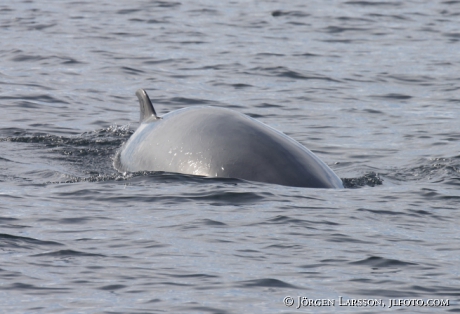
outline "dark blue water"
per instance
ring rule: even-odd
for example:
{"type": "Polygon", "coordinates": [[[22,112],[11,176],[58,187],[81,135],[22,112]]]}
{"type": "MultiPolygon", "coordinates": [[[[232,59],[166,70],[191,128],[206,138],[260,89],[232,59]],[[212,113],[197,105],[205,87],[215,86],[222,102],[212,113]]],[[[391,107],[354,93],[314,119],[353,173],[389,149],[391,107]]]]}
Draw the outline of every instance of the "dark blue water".
{"type": "Polygon", "coordinates": [[[409,313],[460,312],[460,1],[295,1],[181,1],[22,1],[0,3],[0,310],[5,313],[288,313],[311,312],[375,313],[399,311],[409,313]],[[347,190],[322,190],[287,187],[232,179],[212,179],[168,173],[117,173],[112,166],[112,157],[138,126],[139,108],[134,92],[145,87],[160,115],[181,108],[203,104],[228,108],[250,115],[296,139],[317,154],[344,180],[347,190]],[[391,299],[448,300],[450,306],[391,306],[391,299]],[[357,299],[383,300],[384,306],[339,306],[340,296],[343,301],[357,299]],[[336,300],[333,306],[298,306],[298,298],[336,300]],[[295,298],[292,308],[282,304],[286,295],[295,298]]]}

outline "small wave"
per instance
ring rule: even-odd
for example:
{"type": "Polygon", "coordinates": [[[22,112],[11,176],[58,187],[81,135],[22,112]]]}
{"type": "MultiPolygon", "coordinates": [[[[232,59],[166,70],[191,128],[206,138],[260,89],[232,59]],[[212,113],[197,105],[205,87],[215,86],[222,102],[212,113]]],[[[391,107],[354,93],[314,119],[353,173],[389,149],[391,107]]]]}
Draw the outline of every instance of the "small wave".
{"type": "Polygon", "coordinates": [[[340,224],[333,222],[325,220],[311,220],[292,218],[288,216],[282,215],[278,215],[275,217],[271,218],[264,222],[264,224],[272,224],[289,225],[293,227],[300,227],[304,228],[315,229],[318,225],[322,225],[335,226],[340,224]]]}
{"type": "Polygon", "coordinates": [[[250,69],[246,74],[255,75],[269,76],[278,77],[283,77],[292,79],[307,80],[321,80],[331,82],[339,83],[340,81],[336,79],[319,74],[313,73],[309,74],[305,73],[301,73],[297,71],[295,71],[283,66],[279,66],[277,67],[258,67],[250,69]]]}
{"type": "Polygon", "coordinates": [[[182,5],[182,3],[181,2],[167,1],[153,1],[151,2],[150,2],[149,6],[154,7],[168,8],[172,8],[177,7],[182,5]]]}
{"type": "Polygon", "coordinates": [[[168,277],[177,278],[194,278],[205,279],[220,278],[220,276],[202,273],[184,274],[168,273],[167,275],[168,277]]]}
{"type": "Polygon", "coordinates": [[[63,257],[106,257],[106,256],[102,254],[98,254],[82,252],[73,250],[60,250],[56,251],[38,254],[32,255],[38,257],[42,256],[63,257]]]}
{"type": "Polygon", "coordinates": [[[414,265],[418,265],[415,263],[406,262],[394,259],[389,259],[377,256],[372,256],[366,259],[354,262],[350,262],[349,264],[354,265],[364,265],[369,266],[374,268],[393,267],[409,266],[414,265]]]}
{"type": "Polygon", "coordinates": [[[396,7],[401,5],[401,3],[397,2],[387,2],[369,1],[347,1],[349,2],[345,2],[345,4],[353,5],[366,6],[383,6],[385,7],[392,6],[396,7]]]}
{"type": "Polygon", "coordinates": [[[209,226],[216,226],[214,227],[221,226],[226,226],[228,225],[224,223],[216,220],[208,219],[204,219],[200,221],[199,220],[199,224],[209,226]]]}
{"type": "Polygon", "coordinates": [[[367,32],[371,30],[366,28],[347,27],[333,26],[329,26],[325,28],[324,27],[324,32],[333,34],[347,32],[367,32]]]}
{"type": "Polygon", "coordinates": [[[375,95],[371,97],[378,98],[388,99],[401,100],[407,100],[412,98],[412,96],[402,94],[390,93],[391,94],[379,95],[375,95]]]}
{"type": "Polygon", "coordinates": [[[107,285],[99,288],[97,288],[101,290],[112,291],[122,289],[128,286],[124,285],[116,284],[114,285],[107,285]]]}
{"type": "Polygon", "coordinates": [[[0,236],[0,247],[7,248],[25,248],[29,249],[33,248],[37,246],[63,246],[63,244],[57,242],[51,241],[44,241],[28,237],[24,237],[7,234],[2,233],[0,236]]]}
{"type": "MultiPolygon", "coordinates": [[[[44,56],[38,55],[22,54],[18,54],[11,58],[12,61],[17,62],[37,62],[45,60],[49,60],[56,61],[61,64],[82,64],[84,63],[73,58],[65,56],[64,57],[58,56],[44,56]]],[[[45,28],[54,26],[56,24],[52,24],[50,25],[45,27],[45,28]]],[[[31,29],[38,29],[39,26],[36,27],[31,29]]]]}
{"type": "Polygon", "coordinates": [[[22,291],[27,290],[32,291],[36,294],[37,294],[41,293],[38,291],[52,291],[53,294],[58,294],[67,293],[72,290],[71,288],[57,287],[50,287],[38,286],[30,284],[20,283],[16,283],[6,286],[1,285],[0,290],[15,291],[22,291]]]}
{"type": "Polygon", "coordinates": [[[301,18],[311,16],[308,13],[300,11],[288,11],[274,10],[271,15],[274,17],[286,16],[299,17],[301,18]]]}
{"type": "Polygon", "coordinates": [[[251,280],[239,282],[236,286],[243,288],[261,287],[280,288],[299,288],[296,286],[277,279],[269,278],[265,278],[263,279],[251,280]]]}

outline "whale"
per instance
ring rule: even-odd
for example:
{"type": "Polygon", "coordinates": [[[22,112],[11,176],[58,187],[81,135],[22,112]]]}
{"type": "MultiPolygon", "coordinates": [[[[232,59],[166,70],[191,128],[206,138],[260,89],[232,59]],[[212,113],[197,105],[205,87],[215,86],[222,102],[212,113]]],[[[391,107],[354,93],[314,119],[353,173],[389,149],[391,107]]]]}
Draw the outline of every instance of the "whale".
{"type": "Polygon", "coordinates": [[[237,111],[219,107],[197,105],[173,111],[162,116],[158,116],[145,89],[139,89],[136,93],[140,107],[140,124],[138,128],[116,153],[113,163],[114,168],[120,172],[158,171],[207,177],[230,178],[295,187],[316,188],[343,188],[342,180],[321,160],[313,153],[298,142],[281,132],[257,120],[237,111]]]}

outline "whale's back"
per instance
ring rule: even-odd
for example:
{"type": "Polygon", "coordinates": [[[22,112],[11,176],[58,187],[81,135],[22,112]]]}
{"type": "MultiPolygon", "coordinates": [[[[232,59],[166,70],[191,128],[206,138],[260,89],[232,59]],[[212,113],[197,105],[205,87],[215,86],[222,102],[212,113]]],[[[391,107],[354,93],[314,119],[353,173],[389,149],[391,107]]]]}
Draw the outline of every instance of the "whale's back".
{"type": "Polygon", "coordinates": [[[121,171],[162,171],[214,177],[236,178],[292,186],[324,188],[339,188],[343,186],[341,181],[332,170],[310,151],[286,135],[254,119],[232,110],[205,106],[197,106],[174,111],[162,117],[143,123],[123,147],[116,158],[115,167],[121,171]]]}

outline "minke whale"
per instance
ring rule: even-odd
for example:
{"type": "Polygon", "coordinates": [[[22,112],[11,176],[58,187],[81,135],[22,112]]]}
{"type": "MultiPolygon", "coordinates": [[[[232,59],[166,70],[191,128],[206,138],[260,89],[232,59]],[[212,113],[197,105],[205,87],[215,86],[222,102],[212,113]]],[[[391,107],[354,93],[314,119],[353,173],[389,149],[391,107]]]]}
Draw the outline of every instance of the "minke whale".
{"type": "Polygon", "coordinates": [[[228,109],[206,106],[195,106],[173,111],[161,117],[158,116],[145,90],[140,89],[136,92],[140,105],[140,126],[117,153],[114,159],[114,168],[121,172],[160,171],[211,177],[232,178],[297,187],[320,188],[343,188],[343,182],[328,166],[309,150],[288,136],[244,114],[228,109]]]}

